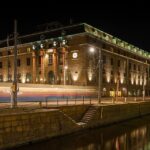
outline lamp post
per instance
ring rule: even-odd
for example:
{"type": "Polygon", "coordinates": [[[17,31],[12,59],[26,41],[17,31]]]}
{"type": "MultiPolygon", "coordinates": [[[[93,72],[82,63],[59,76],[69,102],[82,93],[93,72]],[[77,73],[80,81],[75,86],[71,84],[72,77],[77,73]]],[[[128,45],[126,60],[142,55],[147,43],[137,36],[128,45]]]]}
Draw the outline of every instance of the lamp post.
{"type": "Polygon", "coordinates": [[[14,24],[14,80],[12,86],[11,85],[12,94],[11,107],[13,108],[17,107],[17,22],[15,19],[14,24]]]}
{"type": "MultiPolygon", "coordinates": [[[[101,50],[102,49],[98,48],[98,102],[100,105],[101,101],[101,84],[102,70],[102,65],[101,54],[101,50]]],[[[90,50],[90,53],[94,53],[95,51],[96,50],[92,47],[88,50],[90,50]]]]}
{"type": "Polygon", "coordinates": [[[98,74],[99,78],[98,87],[98,103],[101,103],[101,74],[102,76],[101,71],[102,67],[101,66],[102,61],[101,58],[101,51],[99,47],[99,61],[98,59],[99,63],[99,67],[98,65],[99,69],[98,74]]]}
{"type": "Polygon", "coordinates": [[[144,102],[145,99],[145,83],[144,72],[144,68],[143,70],[143,89],[142,93],[143,97],[142,98],[144,102]]]}

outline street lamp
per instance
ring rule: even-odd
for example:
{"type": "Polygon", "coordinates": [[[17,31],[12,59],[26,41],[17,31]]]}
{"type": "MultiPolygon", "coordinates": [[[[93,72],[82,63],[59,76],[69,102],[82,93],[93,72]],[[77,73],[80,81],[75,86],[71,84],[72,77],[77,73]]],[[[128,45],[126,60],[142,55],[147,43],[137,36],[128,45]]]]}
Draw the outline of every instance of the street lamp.
{"type": "MultiPolygon", "coordinates": [[[[101,103],[101,78],[102,74],[101,76],[102,71],[101,73],[102,68],[102,64],[101,55],[101,50],[102,49],[98,48],[98,103],[101,103]]],[[[92,47],[89,49],[90,53],[94,53],[95,52],[95,48],[92,47]]]]}
{"type": "Polygon", "coordinates": [[[142,90],[143,98],[143,102],[145,99],[145,82],[144,71],[143,72],[143,92],[142,90]]]}

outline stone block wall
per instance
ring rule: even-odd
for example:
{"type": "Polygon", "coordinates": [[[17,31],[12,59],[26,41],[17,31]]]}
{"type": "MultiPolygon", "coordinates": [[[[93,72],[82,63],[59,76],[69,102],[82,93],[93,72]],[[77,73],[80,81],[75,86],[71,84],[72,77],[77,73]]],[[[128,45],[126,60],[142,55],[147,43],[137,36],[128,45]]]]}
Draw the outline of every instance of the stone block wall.
{"type": "Polygon", "coordinates": [[[52,110],[54,111],[48,110],[38,110],[40,111],[33,112],[14,114],[8,115],[8,114],[0,116],[0,148],[3,148],[10,147],[29,142],[47,138],[59,135],[70,133],[78,129],[78,126],[71,120],[65,116],[58,110],[52,110]]]}

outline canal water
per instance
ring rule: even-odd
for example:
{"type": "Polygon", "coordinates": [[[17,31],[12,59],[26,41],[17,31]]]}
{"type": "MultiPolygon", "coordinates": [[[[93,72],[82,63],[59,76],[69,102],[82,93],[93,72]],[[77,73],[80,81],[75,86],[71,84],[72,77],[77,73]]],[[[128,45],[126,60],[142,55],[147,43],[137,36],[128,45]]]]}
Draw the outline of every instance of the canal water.
{"type": "Polygon", "coordinates": [[[136,119],[113,125],[101,128],[90,129],[82,132],[57,138],[54,138],[50,140],[44,141],[37,143],[35,143],[17,148],[13,149],[14,150],[150,150],[150,116],[145,116],[147,117],[143,117],[136,119]]]}

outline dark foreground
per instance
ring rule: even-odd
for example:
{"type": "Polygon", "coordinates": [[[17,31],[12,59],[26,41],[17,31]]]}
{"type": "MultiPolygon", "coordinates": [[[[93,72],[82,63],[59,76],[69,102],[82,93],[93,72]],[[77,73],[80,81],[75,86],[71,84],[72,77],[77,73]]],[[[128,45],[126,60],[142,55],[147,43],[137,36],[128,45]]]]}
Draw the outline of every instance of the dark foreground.
{"type": "Polygon", "coordinates": [[[150,116],[145,116],[147,117],[142,117],[138,119],[136,119],[111,126],[100,128],[93,129],[89,129],[85,131],[67,136],[60,137],[58,138],[54,138],[50,140],[37,143],[32,143],[28,145],[13,149],[11,150],[149,150],[150,148],[150,116]]]}

